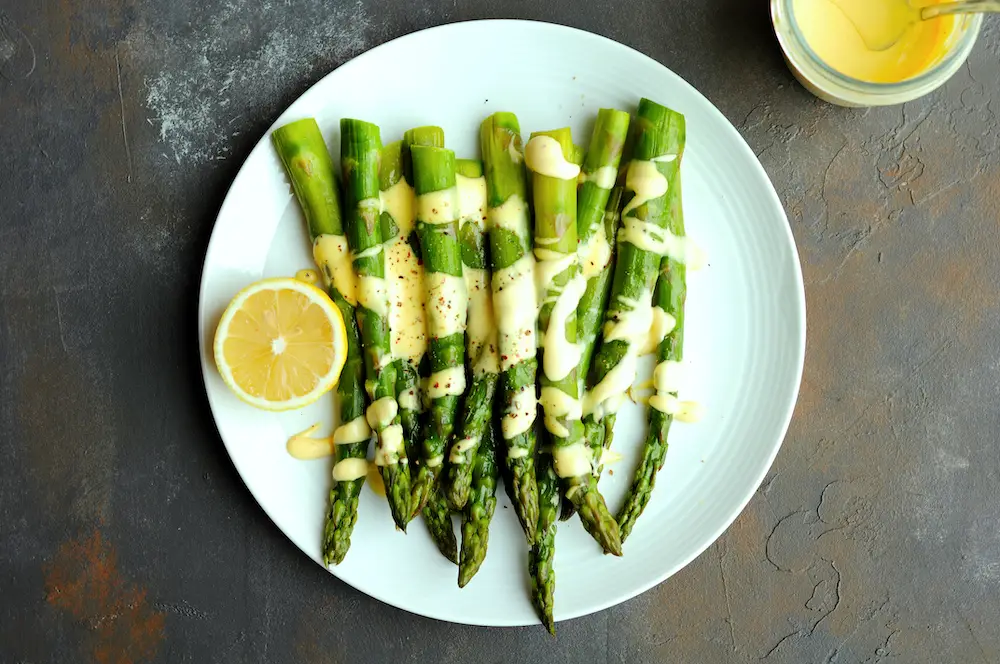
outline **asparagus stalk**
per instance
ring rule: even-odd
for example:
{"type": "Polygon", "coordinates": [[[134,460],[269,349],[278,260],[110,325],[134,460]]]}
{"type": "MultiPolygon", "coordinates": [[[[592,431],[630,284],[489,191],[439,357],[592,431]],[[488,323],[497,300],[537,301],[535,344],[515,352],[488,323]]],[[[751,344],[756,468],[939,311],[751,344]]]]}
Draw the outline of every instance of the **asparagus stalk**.
{"type": "Polygon", "coordinates": [[[467,504],[474,471],[474,460],[485,432],[490,428],[494,396],[499,372],[496,328],[489,279],[486,184],[481,162],[472,160],[458,160],[457,165],[457,181],[460,204],[460,239],[464,273],[468,295],[467,360],[472,381],[465,400],[460,428],[461,434],[452,444],[449,453],[445,486],[449,501],[454,509],[462,509],[467,504]]]}
{"type": "MultiPolygon", "coordinates": [[[[355,315],[357,288],[343,227],[333,163],[315,119],[308,118],[278,128],[272,134],[272,141],[289,177],[296,197],[305,217],[317,267],[324,277],[328,293],[343,315],[347,334],[347,358],[337,389],[337,400],[341,425],[334,434],[335,450],[335,470],[345,459],[362,459],[366,457],[371,434],[364,417],[366,402],[362,350],[355,315]]],[[[322,551],[325,564],[339,564],[347,554],[357,516],[359,494],[365,482],[365,474],[350,480],[333,480],[322,540],[322,551]]]]}
{"type": "Polygon", "coordinates": [[[495,510],[496,502],[495,493],[499,474],[496,459],[494,429],[491,418],[487,418],[487,424],[483,433],[483,439],[477,447],[473,461],[466,465],[472,466],[470,494],[463,511],[462,520],[462,538],[458,585],[464,588],[478,571],[486,555],[489,537],[489,526],[495,510]]]}
{"type": "Polygon", "coordinates": [[[501,428],[508,474],[508,492],[529,544],[533,542],[538,520],[538,495],[534,465],[536,440],[533,426],[537,410],[535,320],[537,307],[534,279],[534,263],[531,253],[531,224],[526,198],[526,182],[519,125],[516,116],[510,113],[496,113],[482,122],[480,135],[487,189],[493,300],[497,321],[503,401],[501,428]]]}
{"type": "Polygon", "coordinates": [[[355,269],[359,277],[357,319],[365,349],[366,390],[372,402],[366,413],[368,422],[377,434],[376,462],[382,475],[391,512],[397,526],[404,531],[410,516],[410,475],[396,393],[397,365],[393,360],[388,321],[388,299],[385,281],[383,231],[380,223],[379,170],[381,143],[378,126],[360,120],[341,119],[341,156],[345,191],[346,223],[355,269]]]}
{"type": "MultiPolygon", "coordinates": [[[[407,442],[407,458],[415,460],[419,458],[418,442],[422,400],[419,367],[427,348],[426,310],[424,304],[424,272],[415,231],[415,197],[413,188],[405,175],[408,171],[412,178],[412,169],[404,166],[409,163],[409,148],[415,139],[443,145],[443,131],[437,128],[423,128],[409,132],[406,140],[388,144],[381,149],[380,184],[383,211],[381,221],[386,248],[387,285],[390,302],[389,324],[392,350],[397,366],[396,392],[404,438],[407,442]]],[[[435,491],[423,513],[429,533],[442,554],[457,564],[457,544],[448,504],[435,491]]]]}
{"type": "MultiPolygon", "coordinates": [[[[581,357],[579,375],[581,379],[586,377],[608,300],[613,272],[614,251],[621,210],[622,187],[615,187],[610,193],[602,220],[604,228],[591,231],[586,241],[581,243],[582,272],[587,273],[589,261],[596,257],[598,250],[588,247],[587,243],[601,243],[596,238],[599,232],[610,248],[610,254],[605,261],[604,268],[588,279],[587,288],[577,309],[577,326],[581,357]]],[[[602,452],[611,445],[615,415],[606,415],[602,422],[585,421],[585,436],[592,451],[593,458],[596,462],[595,474],[599,479],[601,472],[599,465],[602,452]]],[[[563,500],[560,520],[567,520],[576,512],[571,500],[563,500]]]]}
{"type": "Polygon", "coordinates": [[[559,479],[553,467],[551,457],[547,455],[540,457],[537,470],[539,497],[539,515],[536,538],[529,553],[529,574],[531,581],[531,599],[542,623],[551,634],[555,634],[553,614],[555,585],[554,562],[554,550],[557,527],[557,516],[560,502],[559,479]]]}
{"type": "MultiPolygon", "coordinates": [[[[630,533],[636,521],[648,503],[654,487],[656,474],[663,466],[668,446],[668,432],[677,410],[677,396],[676,371],[683,358],[684,320],[684,308],[686,297],[686,266],[668,254],[662,260],[655,293],[655,304],[676,322],[660,343],[657,352],[658,364],[654,372],[654,385],[657,391],[650,400],[649,427],[641,459],[623,505],[617,517],[623,541],[630,533]]],[[[678,169],[671,183],[672,191],[668,193],[668,229],[676,237],[685,237],[685,232],[680,190],[680,174],[678,169]]]]}
{"type": "Polygon", "coordinates": [[[577,226],[581,271],[587,280],[587,287],[577,309],[579,339],[581,347],[580,380],[586,379],[608,294],[612,272],[612,266],[621,196],[621,191],[612,194],[621,160],[630,120],[629,113],[612,109],[600,109],[582,170],[584,180],[579,189],[577,212],[577,226]]]}
{"type": "MultiPolygon", "coordinates": [[[[583,390],[608,297],[611,277],[621,195],[620,188],[614,196],[611,191],[617,178],[630,120],[629,113],[612,109],[601,109],[598,113],[587,154],[582,167],[582,183],[578,191],[577,223],[581,271],[587,279],[587,287],[577,309],[577,334],[581,350],[578,376],[583,390]]],[[[598,461],[605,441],[609,446],[615,417],[609,416],[603,426],[592,423],[585,427],[585,435],[598,461]]],[[[560,519],[567,520],[576,511],[571,501],[565,499],[560,519]]]]}
{"type": "Polygon", "coordinates": [[[632,156],[626,172],[624,206],[609,302],[604,317],[603,335],[590,369],[589,383],[591,387],[584,402],[584,423],[591,431],[607,422],[620,408],[627,390],[635,379],[637,359],[653,325],[652,293],[662,255],[669,254],[683,263],[691,252],[680,238],[673,236],[668,229],[670,198],[680,193],[678,176],[685,138],[684,116],[644,98],[640,102],[634,126],[632,156]]]}
{"type": "Polygon", "coordinates": [[[382,147],[379,175],[382,210],[380,219],[386,250],[387,289],[390,303],[389,319],[390,345],[396,365],[396,395],[404,438],[407,443],[407,459],[416,460],[417,456],[413,448],[417,440],[421,407],[419,366],[427,348],[426,315],[423,296],[424,274],[414,233],[414,192],[411,184],[404,175],[404,155],[408,158],[408,151],[401,140],[382,147]]]}
{"type": "Polygon", "coordinates": [[[410,147],[417,199],[417,227],[426,274],[427,307],[430,367],[431,374],[428,381],[428,394],[430,405],[421,446],[421,465],[413,487],[413,514],[419,513],[435,489],[444,460],[445,448],[453,433],[460,397],[465,393],[466,379],[464,362],[467,299],[458,234],[459,203],[456,182],[455,158],[453,152],[440,147],[415,144],[410,147]]]}
{"type": "Polygon", "coordinates": [[[538,291],[542,299],[538,322],[542,362],[540,402],[543,408],[545,426],[552,439],[553,466],[567,496],[579,511],[581,522],[606,552],[620,555],[620,542],[617,524],[609,511],[592,475],[593,463],[591,451],[584,437],[579,379],[580,347],[577,343],[577,307],[586,289],[588,279],[581,273],[577,250],[577,182],[580,170],[577,153],[569,128],[533,134],[525,150],[526,165],[531,173],[535,217],[534,236],[538,291]]]}

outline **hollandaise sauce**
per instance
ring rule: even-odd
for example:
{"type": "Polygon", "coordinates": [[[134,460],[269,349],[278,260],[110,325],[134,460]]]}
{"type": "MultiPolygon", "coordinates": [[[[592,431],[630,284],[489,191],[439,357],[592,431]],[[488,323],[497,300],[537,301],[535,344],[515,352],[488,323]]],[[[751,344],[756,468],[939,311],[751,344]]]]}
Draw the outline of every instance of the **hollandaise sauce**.
{"type": "Polygon", "coordinates": [[[839,73],[858,80],[873,83],[897,83],[917,77],[941,61],[953,48],[960,19],[952,15],[921,21],[918,8],[936,3],[940,0],[792,0],[794,19],[805,41],[820,60],[839,73]]]}

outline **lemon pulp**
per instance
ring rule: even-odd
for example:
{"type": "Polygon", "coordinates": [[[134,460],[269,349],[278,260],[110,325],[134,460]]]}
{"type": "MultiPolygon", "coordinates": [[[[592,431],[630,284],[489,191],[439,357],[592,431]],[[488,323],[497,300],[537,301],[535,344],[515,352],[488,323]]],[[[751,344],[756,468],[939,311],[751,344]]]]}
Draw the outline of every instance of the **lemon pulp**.
{"type": "Polygon", "coordinates": [[[321,290],[295,279],[270,279],[253,284],[239,293],[230,304],[220,322],[215,341],[215,358],[223,379],[241,399],[261,408],[276,410],[301,407],[313,401],[336,384],[346,357],[346,332],[340,311],[321,290]]]}

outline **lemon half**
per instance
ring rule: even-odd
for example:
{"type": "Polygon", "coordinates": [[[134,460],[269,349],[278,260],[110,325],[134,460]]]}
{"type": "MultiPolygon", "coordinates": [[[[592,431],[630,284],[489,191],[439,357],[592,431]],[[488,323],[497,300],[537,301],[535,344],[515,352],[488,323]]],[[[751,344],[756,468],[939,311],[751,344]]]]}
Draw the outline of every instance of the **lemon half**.
{"type": "Polygon", "coordinates": [[[346,359],[347,345],[345,324],[340,310],[321,289],[293,278],[272,278],[254,283],[238,293],[224,312],[215,335],[214,357],[222,378],[240,399],[258,408],[275,411],[295,409],[312,403],[337,384],[346,359]]]}

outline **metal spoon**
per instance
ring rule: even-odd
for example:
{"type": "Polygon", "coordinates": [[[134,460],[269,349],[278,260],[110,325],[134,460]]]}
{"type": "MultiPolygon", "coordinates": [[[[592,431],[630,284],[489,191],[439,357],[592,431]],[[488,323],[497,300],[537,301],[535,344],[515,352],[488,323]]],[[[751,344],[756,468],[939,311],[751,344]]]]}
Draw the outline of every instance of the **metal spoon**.
{"type": "Polygon", "coordinates": [[[848,0],[834,0],[856,28],[869,50],[878,52],[887,50],[897,44],[910,28],[919,21],[956,14],[1000,12],[1000,0],[962,0],[931,5],[920,8],[911,6],[909,0],[883,0],[884,5],[878,8],[888,15],[895,15],[904,19],[898,23],[902,26],[898,33],[888,38],[883,34],[874,35],[868,34],[859,25],[845,5],[864,4],[864,11],[869,11],[871,8],[867,1],[862,3],[848,0]]]}

